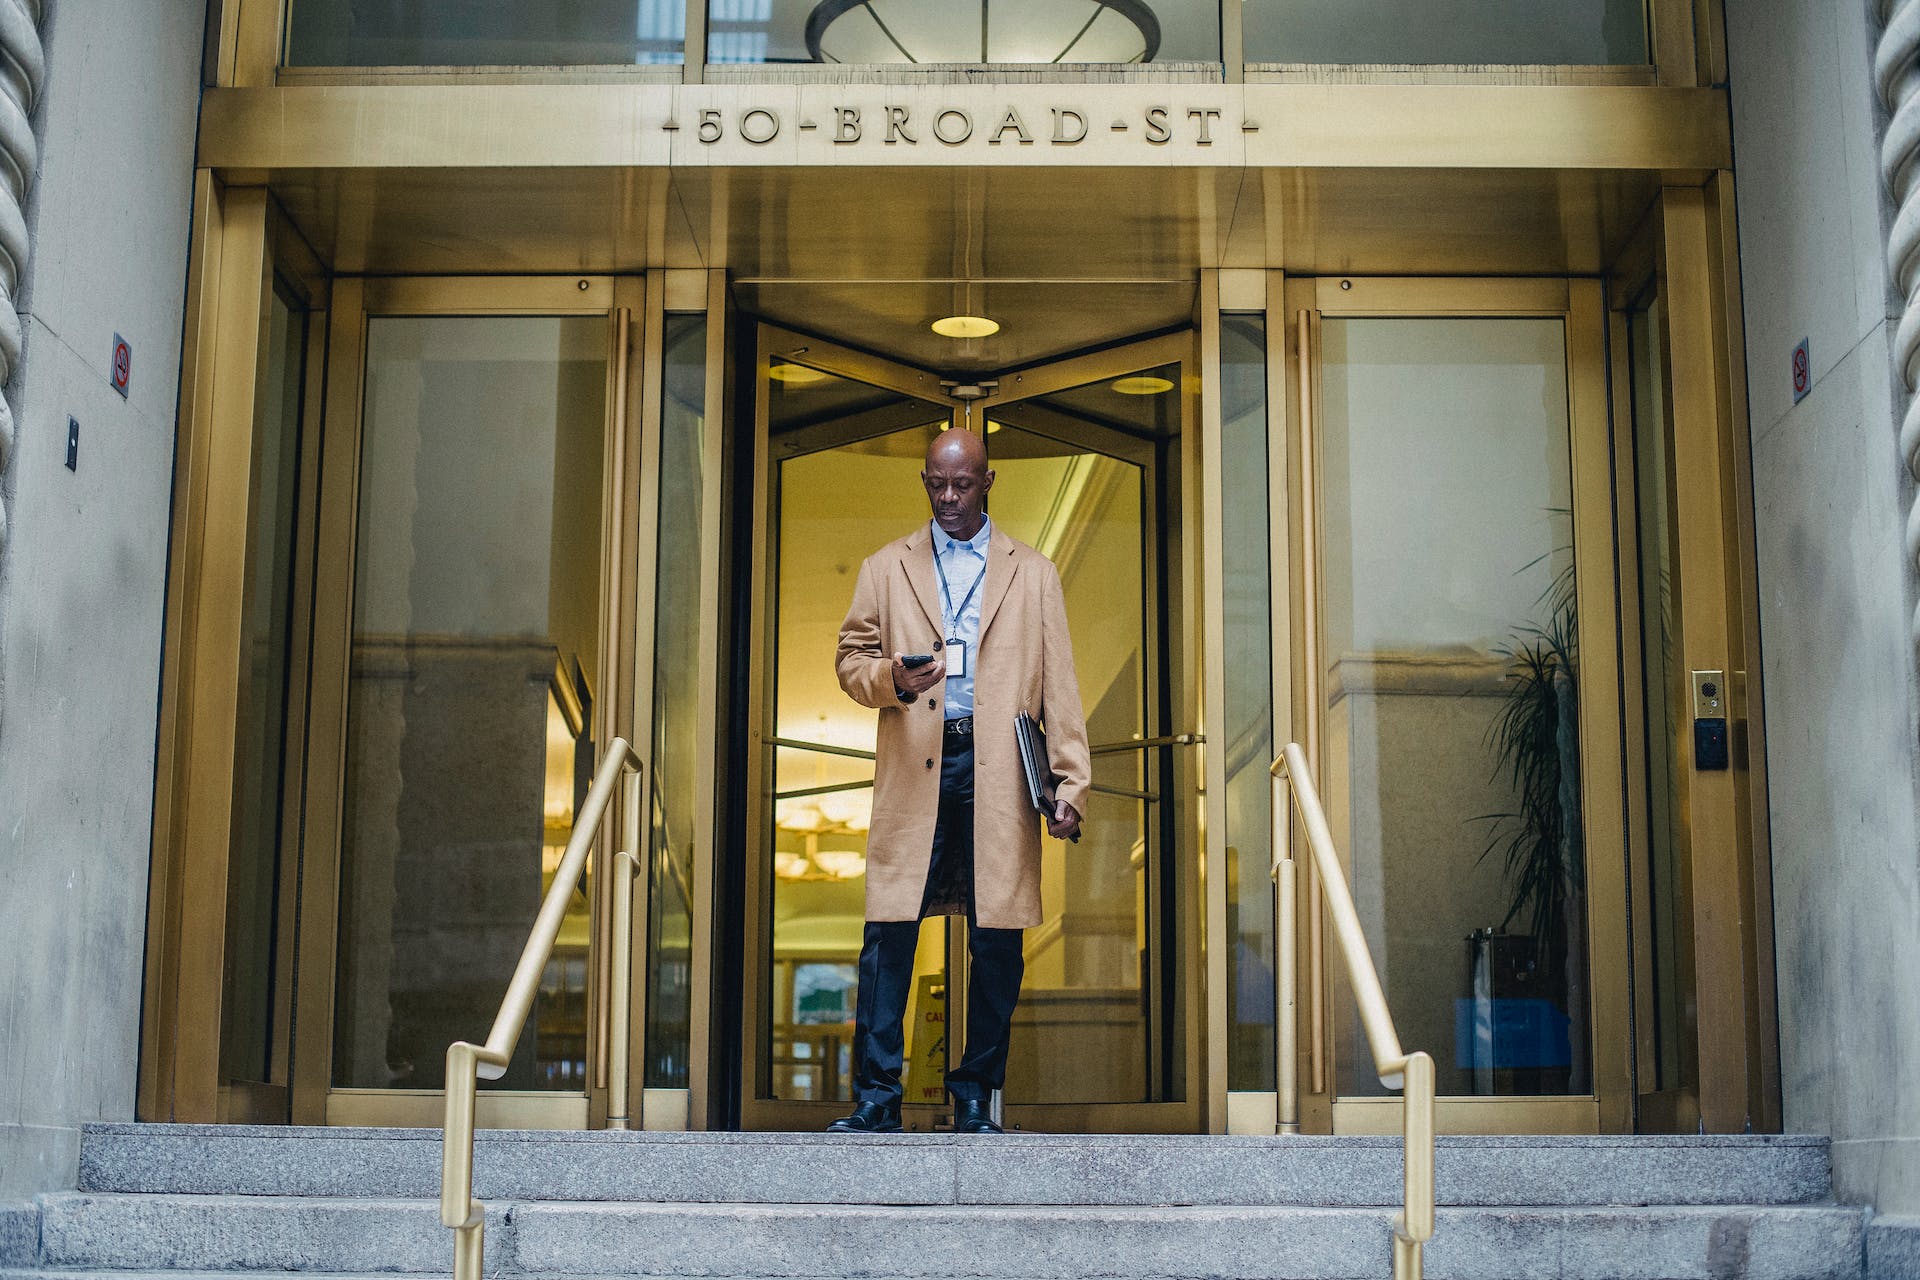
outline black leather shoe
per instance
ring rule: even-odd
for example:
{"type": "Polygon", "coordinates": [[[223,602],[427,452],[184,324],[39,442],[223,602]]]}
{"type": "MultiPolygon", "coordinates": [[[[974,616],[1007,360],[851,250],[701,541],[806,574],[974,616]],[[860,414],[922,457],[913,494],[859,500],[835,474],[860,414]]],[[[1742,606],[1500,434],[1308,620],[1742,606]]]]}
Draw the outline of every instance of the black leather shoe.
{"type": "Polygon", "coordinates": [[[902,1127],[899,1111],[879,1103],[863,1102],[858,1104],[851,1114],[833,1121],[828,1127],[828,1132],[845,1133],[884,1133],[899,1132],[902,1127]]]}
{"type": "Polygon", "coordinates": [[[956,1100],[954,1130],[958,1133],[981,1134],[998,1134],[1004,1132],[1003,1128],[992,1120],[988,1101],[982,1099],[969,1100],[956,1100]]]}

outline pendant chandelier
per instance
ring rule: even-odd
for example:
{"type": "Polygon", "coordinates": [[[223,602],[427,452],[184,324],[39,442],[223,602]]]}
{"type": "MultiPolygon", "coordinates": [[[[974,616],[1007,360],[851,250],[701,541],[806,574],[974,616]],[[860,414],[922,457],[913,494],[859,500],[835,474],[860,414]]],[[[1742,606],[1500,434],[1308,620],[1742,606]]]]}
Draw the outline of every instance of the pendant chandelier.
{"type": "Polygon", "coordinates": [[[808,17],[804,36],[808,50],[815,62],[858,64],[966,64],[1143,63],[1153,61],[1160,44],[1160,23],[1143,0],[941,0],[820,0],[808,17]]]}

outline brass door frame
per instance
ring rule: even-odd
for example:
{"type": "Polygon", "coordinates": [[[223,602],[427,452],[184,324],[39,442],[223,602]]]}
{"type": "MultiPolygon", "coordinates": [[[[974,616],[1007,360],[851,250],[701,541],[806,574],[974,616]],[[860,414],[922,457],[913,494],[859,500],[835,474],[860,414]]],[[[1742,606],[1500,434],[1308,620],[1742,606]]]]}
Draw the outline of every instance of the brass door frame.
{"type": "MultiPolygon", "coordinates": [[[[632,651],[619,629],[623,608],[608,608],[617,582],[619,598],[632,598],[632,560],[620,560],[621,549],[633,545],[633,509],[621,484],[633,458],[632,398],[624,389],[633,370],[618,337],[636,332],[620,303],[634,301],[640,282],[609,277],[340,277],[335,280],[328,349],[326,412],[322,430],[317,546],[322,548],[315,576],[303,861],[300,886],[303,919],[298,974],[299,1019],[293,1057],[293,1120],[302,1124],[437,1124],[443,1095],[436,1091],[334,1088],[332,1074],[347,721],[368,328],[370,318],[394,316],[598,316],[607,319],[610,347],[602,496],[602,653],[592,717],[596,742],[631,724],[631,679],[619,659],[632,651]]],[[[483,1097],[483,1111],[498,1112],[504,1122],[532,1127],[577,1128],[604,1113],[604,984],[597,971],[605,965],[608,913],[594,902],[595,972],[590,979],[589,1088],[583,1091],[520,1091],[483,1097]]]]}
{"type": "MultiPolygon", "coordinates": [[[[1226,457],[1222,395],[1222,332],[1228,316],[1259,316],[1264,329],[1266,449],[1269,680],[1273,755],[1293,736],[1295,644],[1287,619],[1298,609],[1294,598],[1304,577],[1290,560],[1297,495],[1290,488],[1298,439],[1299,385],[1292,353],[1297,333],[1288,301],[1289,278],[1283,270],[1238,268],[1202,271],[1198,313],[1203,375],[1200,392],[1204,462],[1199,502],[1206,566],[1204,692],[1207,724],[1226,724],[1225,496],[1226,457]]],[[[1274,1133],[1277,1105],[1274,1088],[1231,1090],[1229,1077],[1232,1012],[1228,1002],[1228,967],[1236,940],[1228,932],[1229,864],[1236,851],[1228,844],[1228,757],[1224,745],[1202,752],[1206,790],[1206,937],[1221,940],[1207,949],[1206,995],[1207,1055],[1210,1132],[1274,1133]]],[[[1318,990],[1305,959],[1319,950],[1318,935],[1303,932],[1298,962],[1302,991],[1318,990]]],[[[1327,1117],[1313,1115],[1314,1096],[1302,1092],[1304,1132],[1327,1132],[1327,1117]]],[[[1302,860],[1302,886],[1311,886],[1312,860],[1302,860]]]]}
{"type": "Polygon", "coordinates": [[[204,171],[197,174],[183,356],[154,794],[154,816],[137,1113],[142,1120],[286,1120],[290,1113],[293,944],[297,905],[292,874],[283,875],[278,900],[275,1003],[267,1081],[228,1081],[220,1064],[224,1010],[225,909],[238,729],[239,692],[246,663],[241,617],[255,508],[253,477],[260,385],[271,356],[267,341],[270,306],[277,280],[295,297],[307,325],[292,575],[286,754],[282,776],[281,857],[286,868],[298,862],[300,735],[305,718],[306,606],[310,581],[329,283],[323,268],[264,188],[230,186],[204,171]]]}
{"type": "MultiPolygon", "coordinates": [[[[1646,1084],[1636,1092],[1637,1127],[1648,1132],[1774,1132],[1781,1123],[1764,711],[1761,689],[1751,474],[1737,272],[1732,271],[1732,183],[1716,179],[1702,188],[1666,188],[1608,279],[1615,396],[1625,433],[1634,430],[1627,316],[1652,294],[1662,307],[1663,419],[1658,443],[1667,453],[1672,546],[1675,671],[1718,670],[1727,674],[1732,768],[1717,774],[1681,767],[1675,830],[1681,897],[1675,904],[1674,970],[1680,1016],[1679,1079],[1660,1090],[1646,1084]]],[[[1645,795],[1636,795],[1630,834],[1635,924],[1636,1058],[1643,1082],[1657,1079],[1653,997],[1656,975],[1645,795]]],[[[1631,450],[1623,447],[1617,476],[1622,564],[1638,565],[1640,499],[1631,450]]],[[[1624,630],[1627,687],[1632,691],[1655,674],[1635,629],[1624,630]]],[[[1645,727],[1628,715],[1627,761],[1631,777],[1646,777],[1645,727]]],[[[1623,600],[1638,605],[1637,573],[1622,573],[1623,600]]],[[[1690,762],[1692,752],[1683,742],[1675,754],[1690,762]]]]}
{"type": "MultiPolygon", "coordinates": [[[[945,396],[939,374],[762,321],[756,346],[751,590],[755,654],[749,665],[749,735],[756,745],[747,753],[748,857],[745,891],[745,957],[741,1028],[741,1125],[747,1129],[819,1128],[845,1110],[846,1103],[774,1100],[761,1036],[771,994],[765,982],[771,970],[770,881],[760,862],[762,836],[770,816],[767,807],[772,748],[764,743],[775,674],[767,627],[777,608],[770,575],[772,468],[766,370],[775,360],[799,363],[925,402],[959,429],[985,430],[989,410],[1157,365],[1181,363],[1183,408],[1181,440],[1183,485],[1197,484],[1187,457],[1198,454],[1195,334],[1184,332],[1152,338],[1001,375],[999,386],[969,403],[945,396]]],[[[1061,1124],[1078,1131],[1195,1132],[1206,1109],[1207,1094],[1202,1074],[1200,886],[1197,859],[1181,860],[1176,900],[1164,915],[1180,937],[1182,983],[1171,1015],[1183,1036],[1185,1099],[1177,1102],[1121,1104],[1009,1104],[1008,1123],[1061,1124]]],[[[1198,724],[1197,679],[1191,673],[1198,637],[1161,636],[1175,683],[1173,717],[1184,726],[1198,724]]],[[[1184,564],[1164,586],[1176,632],[1191,633],[1199,621],[1192,610],[1181,608],[1182,592],[1197,576],[1184,564]]],[[[1192,751],[1176,751],[1163,789],[1174,798],[1199,794],[1192,751]]],[[[948,930],[948,973],[965,977],[965,924],[948,930]]],[[[903,1111],[909,1123],[930,1129],[947,1115],[946,1108],[908,1104],[903,1111]]],[[[1180,839],[1198,849],[1199,805],[1189,804],[1179,823],[1180,839]]],[[[1191,523],[1195,503],[1176,500],[1167,519],[1191,523]]],[[[1191,530],[1182,535],[1188,561],[1199,556],[1191,530]]]]}
{"type": "MultiPolygon", "coordinates": [[[[621,419],[635,435],[624,471],[635,509],[623,532],[628,541],[617,562],[630,566],[631,591],[619,626],[630,647],[621,664],[631,678],[632,742],[650,789],[656,777],[655,668],[665,376],[664,341],[668,316],[698,314],[705,317],[700,558],[704,567],[699,598],[699,688],[717,689],[721,641],[720,563],[722,546],[728,322],[725,270],[651,269],[642,282],[622,278],[615,287],[633,289],[636,314],[644,301],[644,322],[634,324],[627,342],[629,405],[621,419]]],[[[706,753],[695,764],[693,826],[692,963],[689,979],[689,1054],[686,1089],[650,1088],[645,1085],[652,950],[650,906],[653,822],[642,819],[644,849],[635,851],[645,872],[635,878],[632,1002],[629,1023],[629,1054],[636,1067],[629,1075],[628,1115],[633,1128],[707,1128],[711,1036],[713,888],[718,758],[706,753]]],[[[699,699],[699,740],[718,742],[716,697],[699,699]]]]}
{"type": "MultiPolygon", "coordinates": [[[[1626,781],[1622,766],[1614,485],[1603,287],[1595,280],[1350,277],[1288,279],[1283,287],[1298,333],[1287,353],[1300,391],[1289,403],[1292,527],[1294,688],[1293,731],[1313,757],[1342,859],[1351,859],[1344,783],[1326,763],[1335,755],[1324,718],[1324,661],[1316,659],[1324,614],[1321,563],[1319,332],[1325,317],[1531,317],[1560,319],[1565,327],[1572,513],[1579,615],[1582,794],[1587,864],[1589,1027],[1594,1089],[1591,1095],[1504,1098],[1442,1097],[1435,1106],[1440,1132],[1628,1132],[1632,1123],[1631,960],[1625,858],[1626,781]]],[[[1326,959],[1317,897],[1301,894],[1308,953],[1301,971],[1309,975],[1308,1088],[1303,1089],[1302,1118],[1310,1123],[1325,1115],[1333,1133],[1397,1133],[1399,1100],[1337,1097],[1335,969],[1326,959]]]]}

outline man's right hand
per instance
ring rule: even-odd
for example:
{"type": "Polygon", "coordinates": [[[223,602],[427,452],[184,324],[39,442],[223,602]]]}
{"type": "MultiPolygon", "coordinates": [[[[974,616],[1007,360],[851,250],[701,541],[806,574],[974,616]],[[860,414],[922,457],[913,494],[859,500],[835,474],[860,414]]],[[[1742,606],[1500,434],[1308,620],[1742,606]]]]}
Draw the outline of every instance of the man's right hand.
{"type": "Polygon", "coordinates": [[[895,687],[900,693],[917,696],[944,680],[946,672],[944,658],[936,654],[932,662],[917,668],[907,668],[900,655],[894,656],[892,664],[892,674],[895,687]]]}

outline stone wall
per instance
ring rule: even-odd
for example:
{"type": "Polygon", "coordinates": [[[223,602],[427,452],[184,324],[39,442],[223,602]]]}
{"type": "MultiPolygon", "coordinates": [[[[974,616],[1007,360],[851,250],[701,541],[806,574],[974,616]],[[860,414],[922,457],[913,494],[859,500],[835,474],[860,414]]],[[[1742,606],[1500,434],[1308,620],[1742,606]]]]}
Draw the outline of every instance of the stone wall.
{"type": "Polygon", "coordinates": [[[1902,552],[1902,523],[1912,490],[1895,445],[1901,407],[1890,352],[1897,309],[1884,264],[1886,205],[1878,170],[1879,113],[1871,75],[1873,39],[1867,0],[1747,0],[1727,6],[1748,363],[1767,711],[1785,1127],[1832,1134],[1837,1193],[1895,1215],[1920,1210],[1920,1100],[1909,1086],[1920,1060],[1920,791],[1916,787],[1916,678],[1910,617],[1915,580],[1902,552]],[[1813,387],[1794,405],[1788,359],[1803,336],[1811,341],[1813,387]]]}
{"type": "Polygon", "coordinates": [[[8,532],[0,560],[0,938],[0,1198],[74,1183],[80,1123],[131,1118],[135,1094],[159,669],[185,270],[205,5],[146,0],[50,3],[42,28],[49,64],[34,120],[41,160],[26,211],[33,255],[19,303],[25,330],[24,356],[7,390],[18,429],[3,479],[8,532]],[[109,386],[114,334],[133,344],[131,395],[125,401],[109,386]],[[77,470],[65,467],[68,416],[81,423],[77,470]]]}

